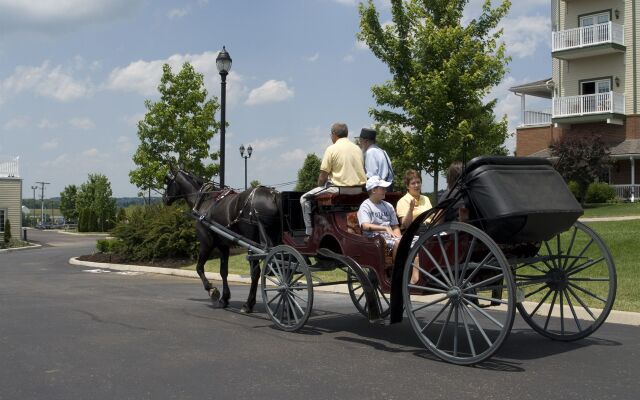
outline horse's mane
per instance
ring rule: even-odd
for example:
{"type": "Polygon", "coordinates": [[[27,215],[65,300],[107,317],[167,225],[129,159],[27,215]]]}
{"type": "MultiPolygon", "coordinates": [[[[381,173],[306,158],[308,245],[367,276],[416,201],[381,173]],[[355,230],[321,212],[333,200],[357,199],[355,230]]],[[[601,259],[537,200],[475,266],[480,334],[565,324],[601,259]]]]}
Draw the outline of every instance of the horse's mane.
{"type": "MultiPolygon", "coordinates": [[[[181,170],[189,180],[191,180],[194,185],[195,186],[202,187],[205,183],[210,182],[206,180],[198,176],[197,176],[190,172],[185,170],[181,170]]],[[[216,185],[213,186],[216,187],[216,185]]]]}

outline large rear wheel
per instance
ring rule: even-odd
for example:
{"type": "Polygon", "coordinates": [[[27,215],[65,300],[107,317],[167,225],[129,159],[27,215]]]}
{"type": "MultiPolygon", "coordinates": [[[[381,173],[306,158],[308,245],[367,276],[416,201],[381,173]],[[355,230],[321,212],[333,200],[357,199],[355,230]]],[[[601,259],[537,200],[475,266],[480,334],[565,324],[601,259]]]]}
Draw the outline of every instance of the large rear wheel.
{"type": "MultiPolygon", "coordinates": [[[[362,284],[355,273],[349,268],[345,266],[345,271],[347,275],[347,283],[350,296],[354,305],[359,312],[366,317],[369,316],[365,293],[362,284]]],[[[390,297],[382,291],[376,275],[371,269],[365,269],[368,273],[369,280],[374,288],[380,304],[380,318],[386,318],[390,312],[390,297]]]]}
{"type": "Polygon", "coordinates": [[[591,228],[577,221],[574,226],[566,232],[557,235],[549,241],[543,242],[536,256],[517,265],[515,269],[516,285],[525,301],[518,304],[518,310],[527,323],[537,332],[554,340],[569,341],[581,339],[591,334],[603,324],[610,312],[614,303],[617,283],[615,266],[610,253],[601,238],[591,228]]]}
{"type": "Polygon", "coordinates": [[[421,234],[409,252],[403,275],[403,294],[406,311],[414,331],[425,346],[439,358],[456,364],[467,365],[478,363],[492,356],[500,347],[509,334],[515,316],[515,288],[511,270],[503,253],[493,240],[484,232],[468,224],[455,222],[438,225],[421,234]],[[419,279],[414,285],[410,281],[414,265],[418,265],[419,279]]]}

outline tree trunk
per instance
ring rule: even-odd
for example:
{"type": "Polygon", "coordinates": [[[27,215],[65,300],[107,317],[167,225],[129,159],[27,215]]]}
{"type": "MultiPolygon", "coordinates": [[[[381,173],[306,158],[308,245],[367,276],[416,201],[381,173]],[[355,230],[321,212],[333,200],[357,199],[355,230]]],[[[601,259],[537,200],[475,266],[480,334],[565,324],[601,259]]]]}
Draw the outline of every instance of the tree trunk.
{"type": "Polygon", "coordinates": [[[439,198],[438,194],[439,188],[438,189],[439,183],[439,169],[437,165],[434,169],[434,176],[433,174],[434,180],[434,186],[433,184],[434,190],[434,206],[438,204],[439,202],[439,198]]]}

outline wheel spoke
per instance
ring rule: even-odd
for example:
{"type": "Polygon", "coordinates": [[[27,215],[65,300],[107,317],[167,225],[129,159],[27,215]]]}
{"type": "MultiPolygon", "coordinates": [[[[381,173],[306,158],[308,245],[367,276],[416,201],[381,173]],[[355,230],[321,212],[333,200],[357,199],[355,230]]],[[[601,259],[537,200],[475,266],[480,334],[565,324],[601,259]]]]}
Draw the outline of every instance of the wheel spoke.
{"type": "Polygon", "coordinates": [[[591,278],[570,278],[569,281],[577,281],[596,282],[609,282],[610,280],[610,278],[593,277],[591,278]]]}
{"type": "MultiPolygon", "coordinates": [[[[468,341],[472,354],[473,357],[477,356],[473,342],[465,316],[464,311],[461,311],[460,315],[462,319],[463,323],[466,333],[468,341]]],[[[463,309],[467,307],[462,307],[463,309]]]]}
{"type": "Polygon", "coordinates": [[[530,314],[531,315],[537,314],[536,313],[537,311],[549,296],[551,293],[552,292],[550,288],[548,289],[550,289],[543,298],[538,304],[535,308],[530,314]]]}
{"type": "Polygon", "coordinates": [[[454,234],[454,268],[453,272],[454,278],[454,282],[457,283],[459,282],[459,258],[458,254],[459,244],[459,232],[456,230],[454,234]]]}
{"type": "Polygon", "coordinates": [[[463,282],[461,286],[463,287],[472,279],[474,278],[477,273],[489,260],[489,259],[493,258],[493,253],[489,252],[484,258],[482,261],[471,273],[463,282]]]}
{"type": "Polygon", "coordinates": [[[495,276],[474,284],[470,286],[463,289],[463,293],[464,292],[475,289],[475,288],[483,286],[503,279],[504,275],[503,273],[500,274],[495,276]]]}
{"type": "Polygon", "coordinates": [[[441,235],[437,235],[437,238],[441,252],[443,258],[444,258],[446,269],[447,267],[447,273],[450,279],[449,280],[449,281],[452,286],[454,281],[455,282],[451,269],[451,267],[446,250],[444,248],[441,235]]]}
{"type": "Polygon", "coordinates": [[[542,286],[534,291],[527,294],[523,297],[527,298],[545,289],[546,288],[548,288],[548,285],[546,284],[542,286]]]}
{"type": "Polygon", "coordinates": [[[585,246],[579,254],[580,255],[576,256],[572,263],[569,267],[565,268],[567,270],[571,270],[576,263],[583,255],[586,251],[591,245],[594,241],[594,240],[592,237],[589,242],[585,246]]]}
{"type": "Polygon", "coordinates": [[[434,293],[446,293],[449,291],[447,290],[440,289],[429,287],[421,286],[413,284],[409,284],[408,287],[410,288],[417,289],[434,293]]]}
{"type": "Polygon", "coordinates": [[[480,324],[478,322],[471,312],[467,307],[463,307],[463,309],[470,317],[487,343],[489,347],[491,347],[493,343],[491,341],[480,324]]]}
{"type": "Polygon", "coordinates": [[[509,301],[501,299],[493,298],[478,295],[470,294],[466,294],[465,292],[464,297],[466,298],[468,297],[476,299],[489,301],[493,303],[494,302],[496,302],[502,304],[509,304],[509,301]]]}
{"type": "Polygon", "coordinates": [[[467,249],[467,253],[460,277],[461,282],[465,277],[467,268],[472,254],[475,249],[476,240],[477,240],[475,236],[474,236],[468,250],[467,249]]]}
{"type": "Polygon", "coordinates": [[[281,283],[276,281],[269,276],[267,275],[265,275],[265,278],[271,282],[273,284],[280,287],[281,283]]]}
{"type": "Polygon", "coordinates": [[[451,302],[450,298],[447,302],[440,310],[435,316],[435,317],[431,319],[431,321],[422,328],[421,328],[420,332],[422,333],[436,320],[448,307],[451,303],[451,302]]]}
{"type": "MultiPolygon", "coordinates": [[[[570,255],[574,244],[574,242],[578,229],[576,226],[574,226],[572,236],[569,247],[568,248],[566,254],[568,256],[570,255]]],[[[564,269],[566,269],[569,259],[570,258],[566,258],[564,263],[562,267],[564,269]]]]}
{"type": "Polygon", "coordinates": [[[451,315],[453,311],[454,306],[452,303],[448,303],[449,305],[449,310],[445,323],[442,327],[436,344],[435,347],[438,348],[440,347],[440,343],[443,336],[445,330],[449,323],[451,315]]]}
{"type": "Polygon", "coordinates": [[[564,328],[564,306],[563,301],[564,293],[563,291],[559,291],[560,301],[559,305],[560,309],[560,317],[561,329],[561,333],[563,336],[565,331],[564,328]]]}
{"type": "Polygon", "coordinates": [[[554,294],[545,323],[544,328],[545,332],[546,331],[548,326],[553,309],[555,305],[555,301],[557,297],[558,292],[554,290],[554,294]]]}
{"type": "Polygon", "coordinates": [[[458,305],[454,304],[454,313],[455,311],[454,320],[455,323],[454,328],[454,346],[453,353],[454,357],[457,357],[458,347],[458,334],[459,328],[458,330],[459,320],[459,314],[458,305]]]}
{"type": "Polygon", "coordinates": [[[473,303],[466,299],[463,299],[464,302],[472,307],[492,322],[501,329],[505,328],[504,327],[503,324],[502,324],[489,314],[479,307],[473,303]]]}
{"type": "Polygon", "coordinates": [[[598,320],[590,309],[582,300],[571,288],[572,287],[567,287],[567,289],[576,299],[580,304],[588,313],[594,320],[598,320]]]}
{"type": "Polygon", "coordinates": [[[412,311],[414,314],[419,311],[423,309],[441,302],[441,301],[449,299],[449,296],[445,295],[446,296],[439,297],[439,298],[428,303],[426,303],[414,309],[412,309],[412,311]]]}
{"type": "Polygon", "coordinates": [[[582,331],[582,329],[578,318],[573,305],[570,298],[569,293],[568,293],[565,288],[565,297],[572,313],[574,320],[579,331],[582,331]]]}
{"type": "Polygon", "coordinates": [[[571,282],[569,282],[569,285],[599,300],[604,303],[608,302],[606,300],[591,292],[571,282]]]}
{"type": "Polygon", "coordinates": [[[590,261],[577,267],[567,270],[567,275],[570,276],[574,275],[587,269],[594,265],[595,265],[604,260],[604,257],[600,257],[600,258],[593,260],[590,261]]]}
{"type": "Polygon", "coordinates": [[[270,300],[268,301],[267,305],[270,305],[272,302],[281,297],[282,293],[281,290],[279,293],[270,300]]]}
{"type": "Polygon", "coordinates": [[[440,273],[443,279],[447,282],[446,284],[441,281],[434,276],[430,274],[420,266],[418,264],[417,268],[422,272],[428,276],[431,275],[430,278],[434,280],[438,283],[443,287],[447,288],[453,286],[449,279],[433,256],[430,251],[429,251],[422,245],[421,247],[425,252],[431,261],[436,267],[440,273]]]}
{"type": "Polygon", "coordinates": [[[296,313],[296,309],[299,310],[301,315],[304,315],[304,312],[300,306],[290,294],[289,297],[289,301],[291,305],[295,306],[292,311],[296,324],[300,323],[299,322],[299,319],[296,313]]]}
{"type": "MultiPolygon", "coordinates": [[[[553,254],[547,241],[544,241],[545,248],[547,249],[548,255],[550,255],[551,256],[553,254]]],[[[554,268],[558,268],[557,264],[556,263],[554,258],[551,258],[551,262],[552,262],[554,268]]]]}

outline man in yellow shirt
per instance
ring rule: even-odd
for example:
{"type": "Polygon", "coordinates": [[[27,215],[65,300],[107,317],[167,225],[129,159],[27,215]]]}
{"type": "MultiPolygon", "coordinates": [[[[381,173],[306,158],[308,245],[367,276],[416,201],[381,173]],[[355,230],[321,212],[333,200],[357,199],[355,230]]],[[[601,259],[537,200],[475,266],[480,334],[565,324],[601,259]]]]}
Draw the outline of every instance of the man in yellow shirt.
{"type": "Polygon", "coordinates": [[[311,203],[310,198],[319,193],[337,193],[340,186],[362,186],[366,181],[366,177],[364,169],[364,161],[361,149],[347,138],[348,134],[348,128],[346,124],[342,123],[334,123],[331,128],[331,139],[333,144],[327,148],[322,159],[318,181],[318,186],[302,196],[300,200],[302,208],[306,234],[310,236],[313,232],[311,217],[311,203]]]}

